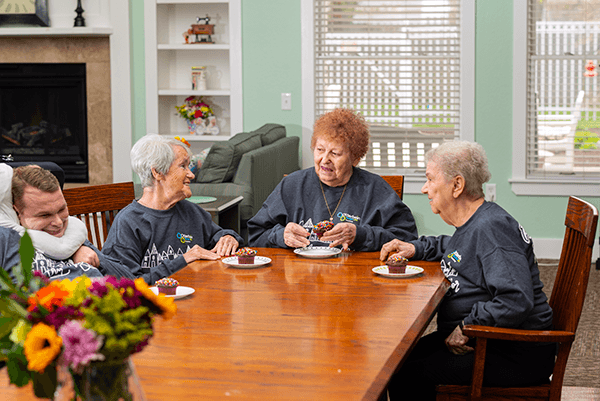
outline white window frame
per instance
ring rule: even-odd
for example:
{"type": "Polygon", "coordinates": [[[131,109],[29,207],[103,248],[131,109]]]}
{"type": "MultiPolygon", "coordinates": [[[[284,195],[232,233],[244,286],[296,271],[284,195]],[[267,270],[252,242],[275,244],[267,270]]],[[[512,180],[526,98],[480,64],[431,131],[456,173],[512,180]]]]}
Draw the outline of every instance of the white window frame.
{"type": "Polygon", "coordinates": [[[519,196],[532,196],[536,195],[543,196],[600,196],[600,180],[549,179],[528,179],[526,175],[526,150],[527,104],[527,40],[528,0],[513,1],[513,123],[512,127],[513,137],[512,164],[512,177],[509,181],[513,192],[519,196]]]}
{"type": "MultiPolygon", "coordinates": [[[[306,168],[314,165],[310,144],[313,124],[315,120],[314,109],[314,21],[313,17],[314,13],[313,0],[301,0],[301,31],[302,79],[302,167],[306,168]]],[[[460,89],[461,93],[460,100],[461,125],[460,138],[464,140],[474,141],[474,115],[475,103],[474,97],[475,81],[475,1],[463,0],[461,7],[461,60],[460,89]]],[[[404,194],[420,194],[421,188],[425,182],[425,178],[424,174],[405,175],[404,188],[404,194]]]]}

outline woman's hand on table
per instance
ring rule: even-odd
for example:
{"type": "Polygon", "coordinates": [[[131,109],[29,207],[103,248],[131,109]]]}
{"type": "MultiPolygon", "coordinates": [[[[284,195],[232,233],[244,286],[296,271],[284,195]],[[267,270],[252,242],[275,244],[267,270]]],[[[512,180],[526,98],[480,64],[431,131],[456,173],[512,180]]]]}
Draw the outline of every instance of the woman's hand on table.
{"type": "Polygon", "coordinates": [[[390,254],[398,253],[402,256],[408,259],[412,258],[415,253],[415,248],[412,244],[398,240],[399,239],[395,239],[385,244],[384,244],[380,252],[380,261],[386,261],[390,254]]]}
{"type": "Polygon", "coordinates": [[[214,252],[221,257],[226,256],[232,255],[237,249],[239,245],[238,241],[234,237],[230,235],[223,235],[219,240],[215,246],[211,251],[214,252]]]}
{"type": "Polygon", "coordinates": [[[464,355],[474,351],[474,348],[466,345],[470,338],[466,336],[462,333],[460,326],[456,326],[453,332],[446,338],[445,343],[447,347],[453,354],[458,355],[464,355]]]}
{"type": "Polygon", "coordinates": [[[216,253],[203,248],[198,245],[194,245],[190,250],[183,254],[184,259],[188,264],[193,262],[197,260],[215,260],[219,259],[219,255],[216,253]]]}
{"type": "Polygon", "coordinates": [[[293,248],[298,248],[305,247],[311,244],[309,240],[308,241],[309,232],[297,223],[290,222],[286,226],[284,232],[284,241],[287,246],[293,248]]]}
{"type": "Polygon", "coordinates": [[[339,245],[343,246],[345,252],[352,243],[353,243],[356,236],[356,226],[351,223],[338,223],[329,231],[325,232],[321,238],[321,240],[326,242],[331,241],[330,247],[335,247],[339,245]]]}

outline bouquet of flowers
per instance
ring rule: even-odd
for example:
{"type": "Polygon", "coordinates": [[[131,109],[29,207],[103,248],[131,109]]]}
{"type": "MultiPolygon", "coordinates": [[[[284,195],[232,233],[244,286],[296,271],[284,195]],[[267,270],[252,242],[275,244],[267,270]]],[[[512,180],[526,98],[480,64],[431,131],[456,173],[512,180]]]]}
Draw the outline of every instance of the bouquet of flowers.
{"type": "Polygon", "coordinates": [[[96,384],[96,392],[92,392],[94,399],[103,398],[101,392],[112,392],[107,398],[118,399],[122,394],[115,394],[120,373],[119,366],[123,366],[131,354],[141,351],[148,343],[153,334],[152,322],[156,314],[168,319],[176,313],[176,307],[172,299],[153,293],[141,278],[133,280],[108,276],[100,279],[78,278],[74,280],[50,281],[37,272],[30,272],[34,251],[30,238],[25,234],[21,242],[21,265],[14,268],[14,282],[4,269],[0,268],[0,361],[6,360],[8,375],[11,383],[21,387],[32,381],[35,394],[41,398],[53,398],[57,384],[57,368],[67,368],[72,378],[77,395],[84,399],[83,387],[96,384]],[[101,366],[110,366],[110,378],[103,374],[101,366]],[[86,373],[92,369],[91,383],[86,383],[86,373]]]}
{"type": "Polygon", "coordinates": [[[186,98],[184,104],[180,106],[175,106],[178,112],[178,115],[188,121],[193,121],[199,119],[205,119],[209,117],[214,115],[212,108],[208,104],[203,101],[202,97],[191,96],[186,98]]]}

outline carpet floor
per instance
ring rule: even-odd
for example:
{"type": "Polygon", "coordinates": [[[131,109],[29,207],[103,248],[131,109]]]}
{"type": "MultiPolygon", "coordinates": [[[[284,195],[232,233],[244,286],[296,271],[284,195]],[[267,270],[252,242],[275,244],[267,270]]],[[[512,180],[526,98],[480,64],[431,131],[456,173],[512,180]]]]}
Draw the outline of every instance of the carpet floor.
{"type": "MultiPolygon", "coordinates": [[[[564,379],[564,386],[600,388],[600,270],[596,270],[594,263],[591,268],[587,292],[575,340],[571,349],[564,379]]],[[[558,260],[542,260],[538,261],[541,279],[544,284],[544,291],[549,298],[558,265],[558,260]]]]}

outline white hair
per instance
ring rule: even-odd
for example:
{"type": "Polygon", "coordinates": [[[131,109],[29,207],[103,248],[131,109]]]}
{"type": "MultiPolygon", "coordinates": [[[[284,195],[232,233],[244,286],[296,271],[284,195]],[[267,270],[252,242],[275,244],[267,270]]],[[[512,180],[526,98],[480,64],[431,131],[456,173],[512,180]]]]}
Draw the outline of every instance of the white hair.
{"type": "Polygon", "coordinates": [[[461,141],[451,141],[443,143],[439,146],[428,151],[425,156],[426,162],[433,161],[438,164],[446,179],[450,180],[457,176],[462,176],[465,181],[465,194],[472,197],[479,198],[484,196],[483,188],[483,184],[491,179],[491,174],[489,170],[487,157],[485,151],[481,145],[475,142],[461,141]]]}
{"type": "Polygon", "coordinates": [[[142,187],[152,187],[155,180],[151,170],[153,169],[158,173],[167,174],[171,165],[176,157],[174,147],[179,146],[183,148],[189,156],[190,152],[188,147],[180,141],[176,139],[155,134],[148,134],[137,141],[132,148],[130,153],[132,170],[140,177],[142,187]]]}

